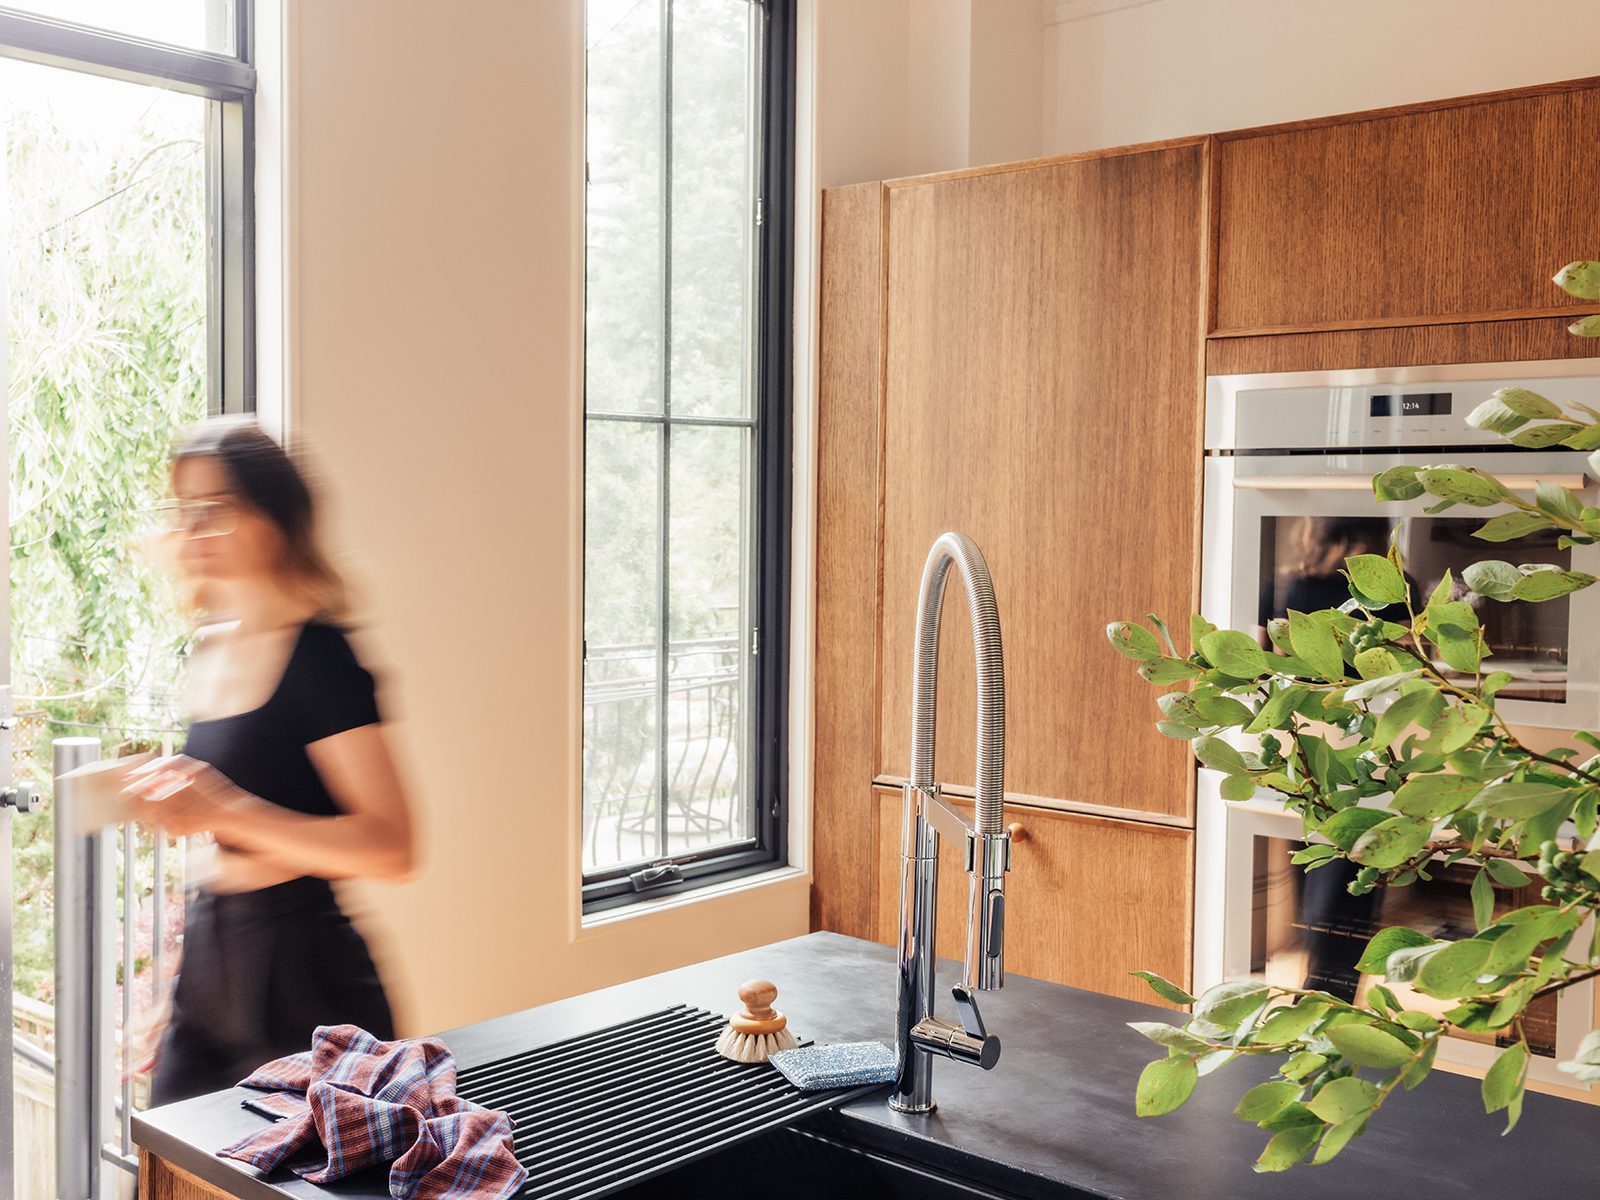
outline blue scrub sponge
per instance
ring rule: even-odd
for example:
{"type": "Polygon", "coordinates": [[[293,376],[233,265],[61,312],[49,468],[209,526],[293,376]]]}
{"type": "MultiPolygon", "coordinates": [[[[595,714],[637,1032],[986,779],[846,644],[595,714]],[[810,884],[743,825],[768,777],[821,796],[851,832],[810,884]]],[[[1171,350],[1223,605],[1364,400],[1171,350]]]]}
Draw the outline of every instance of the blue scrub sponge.
{"type": "Polygon", "coordinates": [[[803,1091],[868,1086],[893,1082],[897,1075],[894,1051],[877,1042],[857,1042],[804,1048],[774,1053],[769,1060],[793,1085],[803,1091]]]}

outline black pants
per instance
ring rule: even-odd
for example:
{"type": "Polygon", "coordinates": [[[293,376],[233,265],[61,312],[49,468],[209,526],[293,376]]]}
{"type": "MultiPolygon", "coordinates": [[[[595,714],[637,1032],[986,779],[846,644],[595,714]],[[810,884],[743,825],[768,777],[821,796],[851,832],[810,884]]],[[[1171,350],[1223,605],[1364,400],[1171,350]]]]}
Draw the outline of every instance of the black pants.
{"type": "Polygon", "coordinates": [[[156,1106],[233,1086],[266,1062],[310,1048],[317,1025],[357,1024],[381,1040],[394,1039],[390,1007],[366,944],[339,907],[327,880],[303,877],[257,891],[229,894],[199,893],[186,914],[183,960],[173,999],[173,1013],[157,1058],[151,1100],[156,1106]]]}

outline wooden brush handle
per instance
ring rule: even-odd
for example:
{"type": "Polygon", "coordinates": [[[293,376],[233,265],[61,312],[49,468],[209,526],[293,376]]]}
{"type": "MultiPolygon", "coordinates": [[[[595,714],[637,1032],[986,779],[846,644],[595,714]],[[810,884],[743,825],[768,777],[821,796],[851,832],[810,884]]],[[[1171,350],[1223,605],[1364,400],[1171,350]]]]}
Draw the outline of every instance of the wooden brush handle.
{"type": "Polygon", "coordinates": [[[787,1018],[771,1006],[777,995],[777,988],[769,981],[762,979],[752,979],[743,984],[738,990],[739,997],[744,1006],[730,1021],[731,1027],[741,1033],[756,1035],[774,1033],[786,1028],[787,1018]]]}

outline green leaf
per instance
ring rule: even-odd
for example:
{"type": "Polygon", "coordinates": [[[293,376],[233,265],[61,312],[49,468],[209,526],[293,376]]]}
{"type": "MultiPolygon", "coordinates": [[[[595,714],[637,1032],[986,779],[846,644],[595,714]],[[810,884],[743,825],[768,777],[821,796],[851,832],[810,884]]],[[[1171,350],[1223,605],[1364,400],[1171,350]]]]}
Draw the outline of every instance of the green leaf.
{"type": "Polygon", "coordinates": [[[1487,705],[1491,705],[1497,692],[1507,684],[1512,682],[1514,678],[1509,672],[1501,671],[1495,671],[1485,676],[1478,690],[1478,694],[1481,702],[1487,705]]]}
{"type": "Polygon", "coordinates": [[[1247,774],[1230,774],[1223,779],[1219,788],[1220,795],[1225,801],[1240,802],[1248,800],[1256,793],[1258,785],[1254,777],[1247,774]]]}
{"type": "Polygon", "coordinates": [[[1518,415],[1531,419],[1559,419],[1565,415],[1559,407],[1544,397],[1527,389],[1516,387],[1508,387],[1497,390],[1492,396],[1518,415]]]}
{"type": "Polygon", "coordinates": [[[1115,650],[1127,657],[1143,661],[1163,657],[1161,645],[1152,634],[1139,625],[1124,621],[1109,623],[1106,628],[1107,636],[1115,650]]]}
{"type": "Polygon", "coordinates": [[[1419,468],[1415,466],[1403,465],[1387,469],[1373,478],[1373,486],[1375,501],[1401,501],[1413,499],[1423,494],[1425,490],[1416,477],[1419,468]]]}
{"type": "Polygon", "coordinates": [[[1226,1028],[1233,1028],[1264,1005],[1270,992],[1266,984],[1254,981],[1230,981],[1215,986],[1203,994],[1196,1003],[1194,1010],[1195,1017],[1226,1028]]]}
{"type": "MultiPolygon", "coordinates": [[[[1324,1034],[1345,1058],[1361,1066],[1383,1069],[1394,1069],[1408,1064],[1413,1056],[1412,1050],[1395,1037],[1368,1024],[1352,1022],[1329,1028],[1324,1034]]],[[[1313,1112],[1317,1110],[1313,1099],[1313,1112]]]]}
{"type": "Polygon", "coordinates": [[[1466,422],[1469,426],[1490,431],[1502,435],[1506,435],[1526,424],[1527,418],[1518,414],[1499,399],[1500,392],[1496,392],[1488,399],[1475,408],[1466,418],[1466,422]]]}
{"type": "Polygon", "coordinates": [[[1147,1065],[1142,1072],[1136,1088],[1136,1115],[1141,1116],[1156,1116],[1171,1112],[1182,1105],[1192,1094],[1198,1080],[1198,1071],[1192,1058],[1180,1055],[1156,1060],[1147,1065]]]}
{"type": "Polygon", "coordinates": [[[1405,667],[1393,652],[1383,647],[1376,647],[1359,652],[1355,655],[1354,662],[1356,669],[1363,679],[1374,680],[1402,672],[1405,667]]]}
{"type": "Polygon", "coordinates": [[[1298,1080],[1305,1078],[1321,1068],[1327,1061],[1326,1056],[1308,1051],[1304,1051],[1290,1057],[1280,1068],[1280,1073],[1291,1079],[1298,1080]]]}
{"type": "Polygon", "coordinates": [[[1171,655],[1181,657],[1178,653],[1168,628],[1164,621],[1154,614],[1147,614],[1147,618],[1159,632],[1171,655]]]}
{"type": "Polygon", "coordinates": [[[1426,728],[1432,721],[1431,708],[1444,705],[1443,695],[1435,688],[1429,687],[1406,693],[1397,698],[1380,717],[1372,739],[1376,747],[1386,747],[1414,721],[1426,728]]]}
{"type": "Polygon", "coordinates": [[[1484,648],[1478,631],[1474,630],[1469,633],[1457,634],[1448,626],[1430,626],[1429,635],[1437,647],[1441,658],[1456,670],[1470,675],[1478,671],[1484,648]]]}
{"type": "Polygon", "coordinates": [[[1481,1088],[1486,1113],[1492,1113],[1507,1107],[1522,1089],[1524,1074],[1528,1060],[1528,1052],[1525,1043],[1517,1042],[1505,1049],[1486,1072],[1481,1088]]]}
{"type": "Polygon", "coordinates": [[[1429,493],[1452,503],[1462,503],[1479,507],[1487,507],[1502,502],[1509,493],[1500,483],[1477,470],[1448,465],[1422,469],[1418,474],[1418,479],[1429,493]]]}
{"type": "Polygon", "coordinates": [[[1352,807],[1336,813],[1318,827],[1317,832],[1347,854],[1362,835],[1375,826],[1388,819],[1390,815],[1381,809],[1364,807],[1352,807]]]}
{"type": "Polygon", "coordinates": [[[1318,674],[1330,681],[1340,681],[1344,676],[1344,661],[1336,639],[1330,629],[1309,615],[1291,610],[1288,614],[1291,642],[1295,655],[1304,661],[1318,674]]]}
{"type": "Polygon", "coordinates": [[[1346,562],[1348,576],[1364,595],[1383,605],[1403,603],[1407,597],[1407,589],[1402,575],[1386,557],[1369,554],[1351,556],[1346,562]]]}
{"type": "Polygon", "coordinates": [[[1248,769],[1238,751],[1228,743],[1219,738],[1211,736],[1203,736],[1196,739],[1193,744],[1196,757],[1206,766],[1232,774],[1244,774],[1248,769]]]}
{"type": "Polygon", "coordinates": [[[1354,1075],[1333,1080],[1323,1086],[1306,1106],[1316,1115],[1329,1124],[1337,1125],[1364,1117],[1370,1112],[1379,1099],[1378,1089],[1372,1084],[1354,1075]]]}
{"type": "Polygon", "coordinates": [[[1472,591],[1495,600],[1508,601],[1512,598],[1512,590],[1524,577],[1513,565],[1497,560],[1481,560],[1467,566],[1463,572],[1463,580],[1472,591]]]}
{"type": "Polygon", "coordinates": [[[1530,958],[1540,944],[1575,929],[1581,918],[1574,914],[1563,914],[1555,907],[1537,906],[1532,918],[1514,924],[1497,938],[1483,964],[1483,973],[1497,975],[1519,974],[1528,968],[1530,958]]]}
{"type": "Polygon", "coordinates": [[[1219,726],[1242,726],[1250,723],[1255,715],[1247,706],[1235,698],[1223,694],[1204,698],[1196,702],[1196,709],[1208,724],[1219,726]]]}
{"type": "Polygon", "coordinates": [[[1181,659],[1163,656],[1143,663],[1138,672],[1147,682],[1159,686],[1168,686],[1201,676],[1204,672],[1200,667],[1181,659]]]}
{"type": "Polygon", "coordinates": [[[1440,1040],[1436,1038],[1429,1041],[1422,1053],[1401,1075],[1401,1084],[1408,1091],[1413,1089],[1423,1081],[1432,1068],[1440,1040]]]}
{"type": "Polygon", "coordinates": [[[1292,854],[1290,860],[1292,864],[1299,865],[1318,862],[1339,856],[1337,849],[1333,846],[1321,843],[1313,843],[1292,854]]]}
{"type": "Polygon", "coordinates": [[[1161,1022],[1129,1022],[1129,1026],[1150,1040],[1157,1043],[1190,1055],[1209,1053],[1213,1048],[1209,1043],[1176,1026],[1161,1022]]]}
{"type": "Polygon", "coordinates": [[[1396,1014],[1395,1020],[1406,1028],[1418,1032],[1435,1032],[1441,1028],[1440,1022],[1429,1014],[1413,1010],[1402,1010],[1396,1014]]]}
{"type": "Polygon", "coordinates": [[[1494,891],[1488,873],[1481,867],[1475,876],[1470,889],[1470,897],[1476,926],[1479,931],[1486,929],[1493,923],[1494,891]]]}
{"type": "Polygon", "coordinates": [[[1472,937],[1451,943],[1429,957],[1417,974],[1416,985],[1419,990],[1440,998],[1451,998],[1469,994],[1477,978],[1484,973],[1483,966],[1492,947],[1492,942],[1472,937]]]}
{"type": "Polygon", "coordinates": [[[1384,870],[1397,867],[1419,854],[1426,846],[1433,830],[1433,822],[1400,815],[1388,818],[1373,826],[1360,836],[1349,851],[1350,858],[1364,865],[1384,870]]]}
{"type": "Polygon", "coordinates": [[[1149,971],[1132,972],[1134,976],[1145,980],[1158,995],[1174,1004],[1185,1005],[1194,1003],[1195,998],[1160,975],[1149,971]]]}
{"type": "Polygon", "coordinates": [[[1190,623],[1191,644],[1197,648],[1204,636],[1215,631],[1217,627],[1206,620],[1199,613],[1191,614],[1190,623]]]}
{"type": "Polygon", "coordinates": [[[1322,1137],[1316,1153],[1311,1160],[1312,1165],[1321,1165],[1331,1160],[1343,1149],[1350,1139],[1361,1132],[1365,1124],[1365,1117],[1338,1125],[1329,1127],[1322,1137]]]}
{"type": "Polygon", "coordinates": [[[1347,689],[1344,694],[1345,701],[1368,700],[1397,691],[1406,683],[1420,676],[1422,672],[1420,668],[1391,675],[1366,680],[1347,689]]]}
{"type": "Polygon", "coordinates": [[[1547,527],[1551,524],[1550,519],[1542,514],[1519,511],[1493,517],[1472,535],[1490,542],[1503,542],[1522,537],[1536,530],[1547,527]]]}
{"type": "Polygon", "coordinates": [[[1509,860],[1498,858],[1489,858],[1484,865],[1495,881],[1509,887],[1525,887],[1531,882],[1530,877],[1509,860]]]}
{"type": "Polygon", "coordinates": [[[1302,1088],[1300,1084],[1290,1081],[1272,1081],[1253,1087],[1242,1096],[1234,1111],[1235,1116],[1245,1121],[1256,1122],[1267,1120],[1281,1112],[1287,1105],[1297,1099],[1302,1088]]]}
{"type": "Polygon", "coordinates": [[[1266,652],[1262,651],[1252,637],[1234,630],[1219,630],[1205,635],[1199,642],[1200,652],[1215,668],[1230,676],[1244,680],[1251,680],[1271,669],[1266,652]]]}
{"type": "Polygon", "coordinates": [[[1271,1013],[1256,1032],[1255,1044],[1278,1044],[1297,1040],[1319,1020],[1327,1014],[1327,1003],[1313,998],[1305,998],[1292,1008],[1281,1008],[1271,1013]]]}
{"type": "Polygon", "coordinates": [[[1318,1139],[1323,1126],[1319,1123],[1296,1126],[1275,1134],[1253,1165],[1253,1170],[1259,1173],[1277,1172],[1289,1169],[1302,1158],[1318,1139]]]}
{"type": "Polygon", "coordinates": [[[1390,806],[1394,811],[1414,817],[1435,820],[1445,817],[1465,805],[1481,788],[1480,783],[1459,775],[1446,774],[1412,776],[1395,791],[1390,806]]]}
{"type": "Polygon", "coordinates": [[[1581,501],[1566,488],[1551,482],[1541,480],[1536,482],[1535,501],[1536,505],[1541,511],[1550,515],[1564,517],[1574,522],[1581,521],[1584,507],[1581,501]]]}
{"type": "Polygon", "coordinates": [[[1519,979],[1506,989],[1502,997],[1494,1007],[1486,1023],[1492,1029],[1504,1028],[1523,1012],[1537,989],[1536,981],[1531,976],[1519,979]]]}
{"type": "Polygon", "coordinates": [[[1467,805],[1468,810],[1481,813],[1492,819],[1508,821],[1524,820],[1545,812],[1561,801],[1570,798],[1568,789],[1553,785],[1534,782],[1502,782],[1483,788],[1467,805]]]}
{"type": "Polygon", "coordinates": [[[1272,729],[1287,728],[1288,719],[1299,703],[1309,692],[1309,686],[1302,684],[1289,684],[1275,689],[1255,718],[1246,728],[1247,733],[1260,733],[1272,729]]]}
{"type": "Polygon", "coordinates": [[[1378,932],[1368,943],[1357,965],[1357,970],[1363,973],[1374,975],[1386,974],[1388,958],[1393,952],[1402,948],[1434,945],[1434,940],[1412,929],[1402,926],[1392,926],[1378,932]]]}
{"type": "Polygon", "coordinates": [[[1479,705],[1465,701],[1448,707],[1434,719],[1430,731],[1444,753],[1449,754],[1461,749],[1472,741],[1480,729],[1492,719],[1492,710],[1479,705]]]}
{"type": "Polygon", "coordinates": [[[1522,576],[1512,588],[1510,594],[1513,599],[1534,602],[1549,600],[1587,587],[1596,582],[1596,577],[1580,572],[1545,569],[1532,571],[1522,576]]]}
{"type": "Polygon", "coordinates": [[[1600,263],[1589,261],[1578,261],[1565,265],[1553,278],[1553,282],[1574,297],[1591,300],[1600,298],[1600,263]]]}
{"type": "Polygon", "coordinates": [[[1557,444],[1566,444],[1567,439],[1581,435],[1586,432],[1587,427],[1570,421],[1528,427],[1520,430],[1511,436],[1510,441],[1515,445],[1525,448],[1544,449],[1557,444]]]}
{"type": "Polygon", "coordinates": [[[1191,740],[1199,736],[1199,731],[1193,727],[1166,720],[1156,722],[1156,727],[1163,735],[1176,740],[1191,740]]]}

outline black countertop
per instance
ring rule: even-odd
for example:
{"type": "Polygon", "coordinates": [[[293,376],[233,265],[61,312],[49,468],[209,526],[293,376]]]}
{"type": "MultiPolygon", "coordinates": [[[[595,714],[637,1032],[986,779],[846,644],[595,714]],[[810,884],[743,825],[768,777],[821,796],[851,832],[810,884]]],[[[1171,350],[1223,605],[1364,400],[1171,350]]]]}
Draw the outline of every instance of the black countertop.
{"type": "MultiPolygon", "coordinates": [[[[890,1112],[885,1090],[851,1102],[818,1126],[831,1137],[1015,1194],[1112,1196],[1126,1200],[1296,1198],[1404,1195],[1409,1200],[1499,1194],[1596,1195],[1600,1184],[1590,1151],[1600,1143],[1600,1108],[1529,1093],[1519,1127],[1502,1139],[1505,1114],[1485,1115],[1477,1080],[1436,1071],[1416,1092],[1393,1095],[1363,1135],[1330,1164],[1259,1176],[1249,1168],[1270,1135],[1231,1116],[1239,1095],[1272,1073],[1270,1060],[1237,1060],[1203,1080],[1189,1104],[1167,1117],[1137,1119],[1132,1109],[1135,1080],[1159,1048],[1125,1026],[1131,1020],[1182,1020],[1172,1011],[1012,975],[1003,990],[980,996],[986,1023],[1003,1040],[1003,1055],[992,1073],[940,1060],[934,1068],[935,1113],[918,1117],[890,1112]]],[[[894,1022],[894,958],[891,948],[827,933],[817,933],[446,1032],[442,1037],[465,1068],[682,1002],[725,1013],[737,1007],[736,987],[751,976],[770,978],[781,989],[777,1003],[798,1035],[820,1042],[879,1040],[892,1045],[894,1022]]],[[[245,1200],[327,1200],[328,1195],[384,1196],[380,1174],[321,1189],[280,1171],[268,1183],[248,1167],[215,1157],[215,1151],[263,1127],[265,1120],[241,1109],[237,1088],[134,1115],[137,1144],[245,1200]]],[[[941,963],[941,981],[956,981],[958,967],[941,963]]]]}

